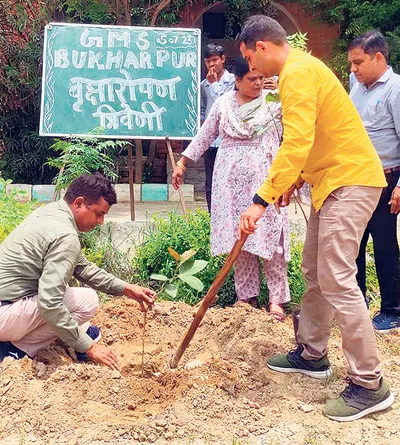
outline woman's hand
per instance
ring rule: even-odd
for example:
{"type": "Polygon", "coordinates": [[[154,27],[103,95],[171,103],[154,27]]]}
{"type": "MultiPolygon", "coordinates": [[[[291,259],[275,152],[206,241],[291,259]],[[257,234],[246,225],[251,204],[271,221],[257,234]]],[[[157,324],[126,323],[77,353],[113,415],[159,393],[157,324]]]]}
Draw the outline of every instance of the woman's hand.
{"type": "Polygon", "coordinates": [[[188,159],[183,156],[182,156],[180,160],[177,162],[172,175],[172,185],[177,191],[182,183],[183,175],[186,169],[186,163],[188,159]]]}
{"type": "Polygon", "coordinates": [[[241,238],[242,233],[249,234],[254,233],[258,226],[257,223],[258,221],[264,213],[266,209],[265,207],[259,204],[252,204],[242,213],[239,225],[238,235],[238,239],[242,239],[241,238]]]}
{"type": "Polygon", "coordinates": [[[174,188],[174,189],[178,190],[178,189],[182,183],[183,176],[184,172],[182,168],[178,166],[176,166],[173,172],[172,177],[172,184],[174,188]]]}

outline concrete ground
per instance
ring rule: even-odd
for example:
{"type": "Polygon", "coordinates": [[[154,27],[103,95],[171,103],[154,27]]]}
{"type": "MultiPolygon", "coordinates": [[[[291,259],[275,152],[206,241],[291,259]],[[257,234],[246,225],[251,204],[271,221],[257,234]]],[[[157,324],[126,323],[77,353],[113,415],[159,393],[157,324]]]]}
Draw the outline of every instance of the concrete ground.
{"type": "MultiPolygon", "coordinates": [[[[140,222],[147,222],[153,215],[157,214],[161,216],[173,211],[180,213],[182,212],[181,203],[173,201],[163,201],[161,202],[135,202],[135,221],[140,222]]],[[[123,203],[119,204],[117,203],[111,207],[109,214],[106,217],[105,222],[116,222],[120,223],[122,222],[131,221],[130,210],[130,203],[123,203]]],[[[188,210],[194,210],[199,208],[207,210],[207,204],[205,199],[205,195],[196,195],[196,201],[186,201],[185,203],[188,210]]]]}

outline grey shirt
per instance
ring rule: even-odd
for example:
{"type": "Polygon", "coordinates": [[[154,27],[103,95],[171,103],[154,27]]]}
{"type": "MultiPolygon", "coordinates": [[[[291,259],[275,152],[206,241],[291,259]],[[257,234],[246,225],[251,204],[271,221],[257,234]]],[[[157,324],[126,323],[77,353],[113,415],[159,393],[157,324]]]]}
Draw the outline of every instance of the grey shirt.
{"type": "Polygon", "coordinates": [[[97,290],[116,295],[123,295],[126,283],[94,265],[87,260],[81,251],[81,245],[78,237],[79,231],[72,212],[64,199],[37,209],[20,224],[0,245],[0,300],[16,301],[22,298],[28,298],[37,295],[38,310],[46,322],[63,341],[79,352],[83,352],[90,348],[93,341],[79,326],[63,302],[67,284],[73,276],[81,282],[97,290]]]}
{"type": "Polygon", "coordinates": [[[350,97],[357,109],[361,117],[370,138],[381,160],[384,169],[400,166],[400,76],[394,73],[390,66],[387,70],[375,84],[368,88],[363,84],[354,81],[354,83],[350,93],[350,97]]]}
{"type": "MultiPolygon", "coordinates": [[[[200,118],[203,122],[207,117],[213,104],[218,97],[222,96],[225,92],[233,90],[235,86],[235,78],[234,74],[230,73],[225,69],[223,75],[220,80],[215,82],[211,83],[206,79],[201,82],[200,93],[201,91],[200,114],[200,118]]],[[[219,137],[213,142],[212,147],[218,147],[220,144],[220,139],[219,137]]]]}

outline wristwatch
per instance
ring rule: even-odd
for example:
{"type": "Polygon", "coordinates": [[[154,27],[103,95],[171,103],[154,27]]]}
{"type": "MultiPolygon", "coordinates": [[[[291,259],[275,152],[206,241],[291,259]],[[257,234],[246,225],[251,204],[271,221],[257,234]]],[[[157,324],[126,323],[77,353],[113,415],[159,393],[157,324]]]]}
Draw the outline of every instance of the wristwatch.
{"type": "Polygon", "coordinates": [[[255,194],[253,198],[253,203],[255,204],[259,204],[265,207],[268,207],[269,204],[264,200],[257,194],[255,194]]]}

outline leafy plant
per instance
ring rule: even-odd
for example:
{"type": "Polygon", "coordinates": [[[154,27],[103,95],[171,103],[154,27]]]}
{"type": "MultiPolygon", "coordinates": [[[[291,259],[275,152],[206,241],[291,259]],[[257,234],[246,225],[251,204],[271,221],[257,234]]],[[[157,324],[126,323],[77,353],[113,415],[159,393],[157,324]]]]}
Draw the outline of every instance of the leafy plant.
{"type": "MultiPolygon", "coordinates": [[[[203,297],[223,265],[226,257],[223,255],[212,258],[210,250],[210,217],[208,212],[199,209],[182,215],[172,212],[168,214],[166,219],[155,216],[146,234],[144,241],[136,250],[132,263],[134,273],[132,279],[143,284],[149,284],[151,275],[156,273],[171,277],[176,271],[176,262],[167,249],[171,247],[178,252],[183,252],[192,249],[197,252],[192,259],[208,261],[208,266],[198,273],[198,277],[204,285],[204,289],[198,292],[185,283],[180,283],[176,300],[183,301],[194,306],[203,297]]],[[[218,303],[223,306],[234,303],[236,299],[232,270],[218,293],[219,297],[218,303]]]]}
{"type": "Polygon", "coordinates": [[[19,183],[41,183],[50,181],[55,172],[48,166],[43,167],[44,162],[52,153],[49,147],[52,143],[51,139],[40,137],[38,133],[40,106],[41,66],[44,25],[50,22],[55,9],[54,2],[48,2],[29,0],[22,2],[16,2],[12,0],[0,0],[0,46],[1,50],[0,65],[0,137],[2,148],[0,167],[5,177],[19,183]]]}
{"type": "MultiPolygon", "coordinates": [[[[174,276],[177,266],[176,260],[169,253],[168,248],[172,247],[176,252],[192,249],[197,252],[193,257],[194,260],[205,260],[209,266],[198,272],[198,277],[204,285],[204,289],[198,293],[185,283],[180,283],[177,294],[174,299],[195,305],[204,295],[209,288],[225,262],[226,255],[212,257],[210,253],[210,217],[208,213],[202,210],[197,210],[183,215],[172,213],[168,214],[167,219],[156,217],[151,228],[145,237],[143,244],[138,247],[132,262],[134,274],[132,279],[148,285],[153,274],[159,274],[168,277],[174,276]]],[[[293,304],[299,304],[305,289],[304,279],[301,271],[302,243],[293,239],[291,249],[292,258],[288,265],[288,278],[293,304]]],[[[236,296],[232,270],[218,293],[218,304],[224,306],[233,304],[236,300],[236,296]]],[[[260,304],[265,305],[268,299],[268,292],[265,278],[262,278],[260,297],[260,304]]]]}
{"type": "Polygon", "coordinates": [[[202,271],[207,266],[208,262],[203,260],[196,260],[193,258],[197,251],[191,249],[185,252],[181,255],[169,246],[168,251],[174,259],[176,263],[176,268],[173,274],[170,278],[162,274],[151,274],[150,279],[162,282],[163,283],[159,292],[161,295],[164,291],[171,299],[175,300],[178,294],[179,286],[179,282],[185,283],[197,292],[201,292],[204,288],[204,285],[200,279],[194,276],[196,274],[202,271]]]}
{"type": "Polygon", "coordinates": [[[291,305],[299,305],[301,301],[303,295],[305,291],[305,283],[301,268],[303,245],[304,244],[297,239],[292,237],[291,244],[291,259],[288,264],[287,269],[287,275],[289,284],[291,299],[291,305]]]}
{"type": "Polygon", "coordinates": [[[101,0],[65,0],[64,2],[66,13],[70,18],[70,19],[79,23],[110,24],[114,24],[116,21],[116,17],[112,13],[110,2],[105,2],[101,0]]]}
{"type": "Polygon", "coordinates": [[[340,77],[346,82],[348,79],[348,66],[345,60],[347,45],[355,37],[367,31],[374,29],[379,29],[387,39],[389,44],[390,62],[395,72],[400,70],[400,0],[375,0],[371,1],[357,0],[338,0],[334,2],[331,0],[296,0],[296,2],[301,4],[317,18],[331,25],[335,24],[339,25],[340,38],[336,45],[336,49],[333,59],[329,64],[340,77]]]}
{"type": "Polygon", "coordinates": [[[31,201],[21,202],[21,199],[26,192],[13,190],[6,192],[6,186],[11,184],[12,180],[5,180],[0,177],[0,244],[11,233],[13,229],[23,221],[34,209],[38,205],[38,201],[31,201]]]}
{"type": "Polygon", "coordinates": [[[307,33],[304,33],[298,32],[296,33],[288,36],[288,41],[290,45],[294,48],[304,51],[307,51],[307,43],[308,39],[307,37],[307,33]]]}
{"type": "Polygon", "coordinates": [[[59,169],[60,171],[54,179],[57,191],[67,188],[70,183],[76,178],[83,174],[100,171],[106,176],[112,179],[117,179],[114,162],[111,156],[116,152],[116,150],[125,146],[126,142],[115,140],[105,140],[95,137],[103,130],[95,129],[89,137],[76,137],[69,140],[56,140],[56,143],[50,148],[62,153],[58,158],[49,159],[47,164],[59,169]]]}

